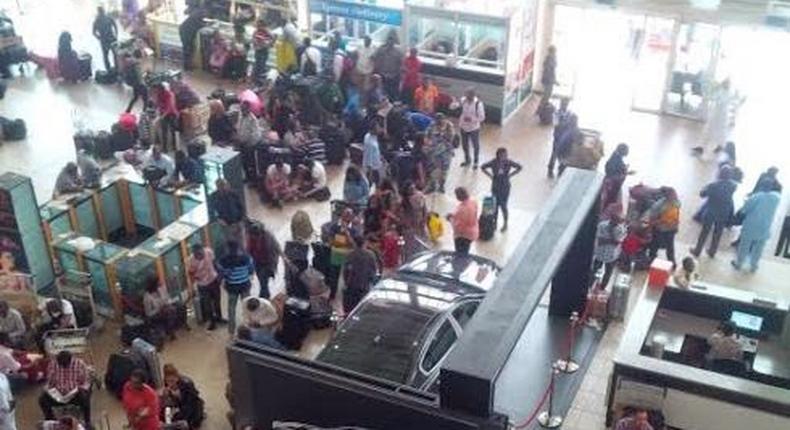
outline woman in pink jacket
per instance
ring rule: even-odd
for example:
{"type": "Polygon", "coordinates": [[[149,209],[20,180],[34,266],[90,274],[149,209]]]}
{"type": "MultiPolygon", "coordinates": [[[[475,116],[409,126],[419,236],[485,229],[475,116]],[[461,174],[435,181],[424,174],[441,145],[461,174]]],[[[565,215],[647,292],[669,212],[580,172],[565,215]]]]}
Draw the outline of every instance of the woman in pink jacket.
{"type": "Polygon", "coordinates": [[[455,188],[456,197],[459,203],[454,213],[448,214],[447,218],[452,224],[454,234],[455,252],[462,255],[468,255],[470,248],[472,242],[478,239],[479,234],[478,217],[478,205],[476,200],[470,196],[466,188],[462,187],[455,188]]]}

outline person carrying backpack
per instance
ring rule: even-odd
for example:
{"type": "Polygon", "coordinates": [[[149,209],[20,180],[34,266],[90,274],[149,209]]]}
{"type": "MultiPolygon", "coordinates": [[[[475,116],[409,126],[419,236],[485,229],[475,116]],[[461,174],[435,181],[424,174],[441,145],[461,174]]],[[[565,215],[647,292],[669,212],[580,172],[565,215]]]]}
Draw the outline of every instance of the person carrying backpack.
{"type": "Polygon", "coordinates": [[[660,190],[660,198],[651,208],[647,214],[653,230],[653,238],[649,248],[649,255],[651,260],[655,258],[659,250],[662,249],[666,250],[667,259],[672,262],[673,266],[676,265],[674,245],[675,237],[678,231],[680,219],[680,203],[676,191],[670,187],[662,187],[660,190]]]}

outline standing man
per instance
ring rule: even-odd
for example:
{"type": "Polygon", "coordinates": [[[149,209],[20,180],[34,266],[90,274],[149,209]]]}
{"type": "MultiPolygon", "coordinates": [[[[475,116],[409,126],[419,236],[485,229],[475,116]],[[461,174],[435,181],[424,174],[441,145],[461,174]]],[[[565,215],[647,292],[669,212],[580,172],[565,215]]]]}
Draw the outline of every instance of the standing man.
{"type": "Polygon", "coordinates": [[[242,222],[246,217],[245,207],[241,198],[231,187],[227,180],[219,178],[216,182],[217,191],[209,197],[209,205],[210,215],[212,219],[217,219],[229,228],[229,232],[235,239],[240,240],[243,234],[243,227],[242,222]]]}
{"type": "Polygon", "coordinates": [[[105,70],[109,72],[112,68],[110,63],[109,56],[113,43],[115,43],[117,39],[118,31],[116,23],[110,16],[106,14],[103,7],[99,6],[97,9],[97,15],[93,23],[93,34],[100,42],[105,68],[105,70]]]}
{"type": "Polygon", "coordinates": [[[285,259],[282,248],[273,234],[261,223],[255,222],[250,228],[248,238],[248,249],[255,265],[255,269],[260,285],[259,297],[267,299],[270,297],[269,283],[276,275],[280,258],[285,259]]]}
{"type": "Polygon", "coordinates": [[[373,56],[374,69],[375,73],[381,76],[383,80],[383,86],[390,100],[397,100],[399,95],[400,76],[404,55],[396,45],[398,36],[394,29],[388,36],[384,45],[380,46],[373,56]]]}
{"type": "Polygon", "coordinates": [[[606,186],[603,195],[601,207],[605,208],[614,203],[619,203],[621,200],[621,190],[627,176],[635,173],[630,170],[624,159],[629,155],[629,148],[627,144],[621,143],[616,148],[605,165],[605,176],[606,186]]]}
{"type": "Polygon", "coordinates": [[[756,272],[766,243],[770,237],[772,225],[781,200],[781,193],[775,187],[758,191],[749,197],[740,211],[744,216],[739,243],[737,249],[736,260],[730,262],[736,270],[740,270],[748,256],[751,266],[751,273],[756,272]]]}
{"type": "Polygon", "coordinates": [[[187,262],[187,270],[192,282],[196,285],[198,292],[204,321],[209,321],[208,330],[214,330],[217,323],[222,322],[220,301],[221,295],[220,288],[221,280],[215,268],[215,258],[213,250],[209,248],[205,248],[202,244],[196,243],[191,247],[192,253],[187,262]]]}
{"type": "Polygon", "coordinates": [[[251,104],[247,101],[241,102],[241,110],[236,128],[236,138],[241,155],[246,177],[247,182],[257,180],[257,170],[255,158],[255,148],[262,138],[262,133],[259,121],[251,109],[251,104]]]}
{"type": "Polygon", "coordinates": [[[363,148],[363,155],[362,166],[370,184],[377,187],[382,177],[383,164],[379,141],[379,137],[381,130],[378,125],[374,125],[364,137],[363,148]]]}
{"type": "Polygon", "coordinates": [[[3,373],[0,373],[0,430],[16,430],[15,408],[16,404],[7,376],[3,373]]]}
{"type": "Polygon", "coordinates": [[[129,113],[139,99],[143,99],[143,107],[146,108],[149,100],[147,87],[144,82],[142,67],[142,54],[140,50],[135,50],[131,56],[128,56],[123,78],[124,82],[132,88],[133,92],[133,96],[129,103],[125,112],[129,113]]]}
{"type": "Polygon", "coordinates": [[[575,116],[569,109],[570,98],[561,98],[560,107],[556,113],[556,117],[553,132],[552,149],[549,162],[547,167],[548,171],[547,177],[551,179],[554,178],[555,171],[555,167],[558,157],[558,151],[560,140],[570,122],[569,119],[573,116],[575,116]]]}
{"type": "Polygon", "coordinates": [[[712,230],[714,232],[707,252],[709,257],[714,258],[724,229],[731,220],[734,210],[733,194],[736,190],[737,184],[732,178],[733,169],[725,165],[719,172],[718,180],[709,184],[699,194],[707,199],[700,214],[703,225],[696,246],[689,251],[698,258],[712,230]]]}
{"type": "Polygon", "coordinates": [[[345,289],[343,292],[343,309],[345,314],[348,315],[366,295],[369,291],[378,274],[378,261],[375,254],[365,247],[365,238],[361,235],[357,235],[352,238],[355,246],[353,251],[349,254],[345,262],[344,271],[345,289]]]}
{"type": "Polygon", "coordinates": [[[461,138],[461,142],[464,153],[465,161],[460,165],[463,167],[469,166],[471,160],[469,147],[470,141],[474,152],[474,163],[473,168],[477,169],[479,160],[480,142],[480,133],[481,125],[485,120],[485,108],[482,102],[477,97],[474,88],[469,88],[465,94],[461,101],[461,114],[459,124],[461,138]]]}
{"type": "Polygon", "coordinates": [[[775,256],[779,257],[790,258],[790,205],[788,205],[787,212],[785,216],[779,239],[775,253],[775,256]]]}
{"type": "Polygon", "coordinates": [[[253,34],[254,61],[253,72],[253,78],[255,83],[259,84],[263,84],[266,78],[266,74],[268,69],[268,64],[269,52],[274,43],[274,37],[267,27],[265,19],[260,18],[257,22],[257,26],[256,30],[253,34]]]}
{"type": "Polygon", "coordinates": [[[362,105],[367,107],[368,99],[367,101],[368,92],[370,89],[370,80],[374,70],[373,57],[375,50],[371,45],[372,42],[370,36],[366,35],[363,38],[363,45],[357,48],[358,57],[355,68],[360,78],[360,94],[362,94],[362,105]]]}
{"type": "Polygon", "coordinates": [[[420,85],[420,75],[422,64],[418,57],[418,51],[416,47],[411,47],[409,53],[403,61],[402,67],[401,100],[405,104],[410,107],[415,107],[414,102],[415,91],[420,85]]]}
{"type": "Polygon", "coordinates": [[[479,236],[478,207],[477,201],[470,196],[466,188],[462,187],[455,188],[455,195],[459,203],[454,213],[447,216],[448,219],[452,224],[454,235],[455,252],[460,255],[468,255],[473,241],[477,240],[479,236]]]}
{"type": "Polygon", "coordinates": [[[541,79],[541,83],[543,87],[543,94],[541,100],[541,105],[548,103],[553,94],[553,89],[556,83],[556,69],[557,65],[556,54],[556,48],[553,46],[549,46],[547,54],[544,59],[541,79]]]}
{"type": "Polygon", "coordinates": [[[249,296],[251,285],[251,277],[255,269],[252,258],[242,248],[239,242],[230,239],[227,243],[227,254],[219,260],[217,267],[219,272],[223,278],[226,291],[228,295],[228,329],[232,336],[235,334],[236,324],[236,309],[239,298],[243,299],[249,296]]]}

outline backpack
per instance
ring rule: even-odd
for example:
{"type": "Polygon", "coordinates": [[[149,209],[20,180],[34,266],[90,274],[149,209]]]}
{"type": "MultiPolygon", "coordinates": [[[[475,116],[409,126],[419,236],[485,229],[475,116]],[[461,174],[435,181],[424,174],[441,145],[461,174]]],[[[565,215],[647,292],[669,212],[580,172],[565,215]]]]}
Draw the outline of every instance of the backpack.
{"type": "Polygon", "coordinates": [[[678,228],[680,220],[680,206],[676,203],[668,203],[659,216],[657,220],[657,224],[666,229],[670,230],[678,228]]]}
{"type": "Polygon", "coordinates": [[[441,217],[438,213],[434,212],[430,212],[428,215],[427,222],[428,234],[430,239],[435,242],[440,239],[444,232],[444,226],[441,217]]]}
{"type": "Polygon", "coordinates": [[[10,141],[20,140],[25,139],[26,135],[26,124],[24,120],[20,119],[13,120],[6,120],[2,121],[2,135],[3,139],[10,141]]]}

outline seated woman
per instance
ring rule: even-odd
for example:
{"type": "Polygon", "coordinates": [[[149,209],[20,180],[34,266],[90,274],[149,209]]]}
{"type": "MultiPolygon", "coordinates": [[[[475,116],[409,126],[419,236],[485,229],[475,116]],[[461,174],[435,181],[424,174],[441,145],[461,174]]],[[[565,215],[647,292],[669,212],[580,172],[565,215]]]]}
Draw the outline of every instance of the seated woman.
{"type": "Polygon", "coordinates": [[[235,126],[227,114],[223,103],[219,100],[213,100],[209,101],[210,115],[208,122],[208,133],[213,145],[224,146],[230,145],[236,133],[235,126]]]}
{"type": "Polygon", "coordinates": [[[151,278],[148,283],[143,298],[144,315],[147,322],[154,328],[162,331],[173,340],[175,339],[175,330],[177,325],[176,310],[160,287],[158,278],[151,278]]]}
{"type": "Polygon", "coordinates": [[[79,62],[79,57],[77,53],[72,47],[72,35],[68,32],[62,32],[59,37],[58,46],[58,62],[61,75],[66,81],[75,82],[81,80],[81,76],[79,62]]]}
{"type": "Polygon", "coordinates": [[[357,167],[352,165],[348,167],[344,183],[343,194],[343,200],[347,203],[363,207],[367,205],[370,192],[370,186],[367,180],[357,167]]]}
{"type": "Polygon", "coordinates": [[[283,202],[293,200],[296,194],[290,183],[291,168],[290,165],[284,164],[281,160],[277,160],[274,164],[270,165],[267,169],[265,179],[265,189],[273,205],[277,207],[281,207],[283,202]]]}
{"type": "Polygon", "coordinates": [[[22,350],[13,348],[9,338],[6,334],[0,334],[0,373],[4,373],[12,379],[15,374],[19,379],[23,379],[32,384],[39,383],[45,379],[48,362],[43,355],[29,352],[22,350]]]}
{"type": "Polygon", "coordinates": [[[161,418],[164,422],[166,408],[171,408],[172,418],[173,423],[182,421],[186,423],[189,429],[196,429],[200,427],[205,417],[204,402],[201,398],[199,392],[191,379],[181,375],[174,365],[170,364],[165,364],[163,368],[163,375],[164,385],[161,396],[161,418]]]}

